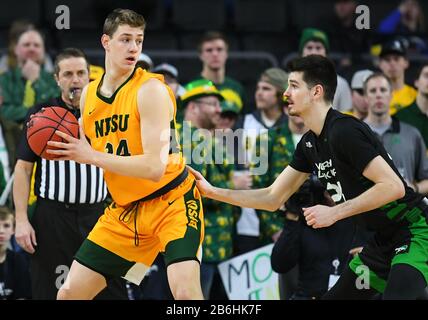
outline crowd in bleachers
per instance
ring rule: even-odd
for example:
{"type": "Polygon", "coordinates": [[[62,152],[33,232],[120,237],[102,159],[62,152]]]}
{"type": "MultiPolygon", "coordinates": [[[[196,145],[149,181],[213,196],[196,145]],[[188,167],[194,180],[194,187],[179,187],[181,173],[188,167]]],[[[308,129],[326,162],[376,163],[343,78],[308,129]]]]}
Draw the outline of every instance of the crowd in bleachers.
{"type": "MultiPolygon", "coordinates": [[[[363,120],[378,134],[408,184],[421,194],[428,194],[428,28],[425,20],[428,9],[428,1],[406,0],[228,0],[220,1],[182,0],[120,1],[90,0],[76,3],[70,0],[20,0],[13,3],[0,2],[0,169],[0,204],[7,213],[0,212],[0,268],[10,273],[0,272],[0,299],[31,298],[32,294],[27,280],[32,258],[16,242],[9,227],[13,220],[8,213],[16,210],[19,185],[12,188],[17,149],[22,143],[22,130],[33,107],[61,96],[62,91],[59,66],[55,59],[65,48],[74,47],[84,51],[90,64],[87,82],[103,74],[104,52],[100,42],[103,20],[116,7],[129,8],[143,14],[147,20],[143,51],[138,65],[148,71],[161,74],[177,98],[177,123],[179,131],[205,129],[210,133],[220,129],[226,136],[238,130],[245,145],[226,146],[222,140],[213,138],[209,147],[225,154],[223,163],[209,163],[188,159],[190,165],[199,171],[215,186],[242,189],[258,188],[269,185],[290,161],[295,147],[306,129],[299,119],[289,115],[281,94],[287,87],[287,62],[294,57],[315,54],[326,56],[335,62],[338,75],[338,86],[333,104],[334,108],[363,120]],[[377,71],[383,74],[391,90],[391,99],[387,101],[389,108],[380,113],[367,90],[367,82],[377,71]],[[367,5],[370,11],[370,28],[361,30],[355,27],[357,5],[367,5]],[[61,4],[70,8],[70,30],[57,29],[55,21],[59,15],[55,10],[61,4]],[[264,174],[254,174],[255,161],[261,153],[269,156],[264,174]],[[244,149],[244,160],[238,163],[237,148],[244,149]],[[235,163],[225,160],[233,153],[235,163]]],[[[206,299],[227,299],[217,268],[220,262],[284,238],[284,234],[297,239],[298,213],[289,211],[272,214],[247,208],[239,208],[212,200],[204,201],[206,230],[201,275],[203,292],[206,299]]],[[[331,260],[320,258],[307,270],[298,258],[284,267],[276,255],[273,267],[283,273],[280,279],[285,288],[281,298],[319,298],[327,289],[329,273],[339,273],[350,254],[357,254],[367,235],[358,233],[358,239],[352,238],[336,250],[341,268],[331,267],[331,260]],[[314,282],[289,271],[301,263],[301,273],[310,272],[319,276],[314,282]]],[[[165,275],[165,267],[160,256],[140,288],[126,283],[130,299],[171,299],[165,275]]],[[[41,194],[28,189],[28,214],[33,211],[41,194]]],[[[181,141],[184,153],[195,148],[194,141],[181,141]]],[[[349,235],[354,226],[342,225],[337,232],[349,235]]],[[[302,249],[301,258],[310,255],[311,250],[302,249]]],[[[22,221],[16,221],[17,230],[22,233],[22,221]]],[[[293,243],[294,249],[302,244],[293,243]]]]}

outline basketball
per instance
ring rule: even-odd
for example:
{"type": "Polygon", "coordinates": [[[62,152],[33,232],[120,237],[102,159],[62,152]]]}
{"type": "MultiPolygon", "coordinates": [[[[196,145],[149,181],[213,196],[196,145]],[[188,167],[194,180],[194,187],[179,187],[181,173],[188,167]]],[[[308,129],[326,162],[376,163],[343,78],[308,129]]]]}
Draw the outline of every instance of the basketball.
{"type": "Polygon", "coordinates": [[[74,115],[69,111],[61,107],[53,106],[44,108],[32,116],[27,123],[27,139],[30,147],[34,153],[43,158],[49,160],[53,160],[58,156],[46,153],[46,149],[57,149],[54,147],[46,145],[48,141],[68,142],[54,133],[57,130],[61,131],[78,139],[79,131],[79,126],[78,121],[74,115]]]}

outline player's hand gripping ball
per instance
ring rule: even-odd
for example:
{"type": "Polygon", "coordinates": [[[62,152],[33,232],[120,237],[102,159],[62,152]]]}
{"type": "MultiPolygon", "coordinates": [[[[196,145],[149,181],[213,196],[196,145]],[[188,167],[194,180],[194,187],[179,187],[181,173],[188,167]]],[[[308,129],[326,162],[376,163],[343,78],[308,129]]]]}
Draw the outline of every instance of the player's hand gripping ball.
{"type": "Polygon", "coordinates": [[[53,106],[44,108],[32,116],[27,123],[27,141],[32,151],[39,156],[48,160],[53,160],[58,156],[46,153],[46,149],[57,149],[54,147],[46,145],[48,141],[55,141],[67,143],[64,139],[55,134],[56,129],[76,138],[79,136],[79,126],[78,121],[72,113],[64,108],[53,106]]]}

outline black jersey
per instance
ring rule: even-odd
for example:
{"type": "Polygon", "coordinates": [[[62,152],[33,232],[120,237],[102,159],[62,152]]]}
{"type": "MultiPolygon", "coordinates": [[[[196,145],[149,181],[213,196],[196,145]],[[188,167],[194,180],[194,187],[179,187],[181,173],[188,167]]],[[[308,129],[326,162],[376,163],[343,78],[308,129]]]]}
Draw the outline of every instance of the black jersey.
{"type": "Polygon", "coordinates": [[[404,197],[400,199],[387,204],[382,207],[357,216],[359,221],[364,223],[368,229],[387,234],[412,222],[412,214],[419,216],[421,209],[411,210],[421,202],[422,197],[406,185],[381,143],[366,124],[352,116],[345,115],[331,108],[327,114],[323,128],[319,136],[311,131],[307,132],[302,138],[296,149],[293,160],[289,165],[300,172],[316,173],[336,204],[349,200],[358,196],[374,185],[372,181],[364,177],[362,173],[371,160],[380,155],[400,177],[404,183],[406,192],[404,197]]]}

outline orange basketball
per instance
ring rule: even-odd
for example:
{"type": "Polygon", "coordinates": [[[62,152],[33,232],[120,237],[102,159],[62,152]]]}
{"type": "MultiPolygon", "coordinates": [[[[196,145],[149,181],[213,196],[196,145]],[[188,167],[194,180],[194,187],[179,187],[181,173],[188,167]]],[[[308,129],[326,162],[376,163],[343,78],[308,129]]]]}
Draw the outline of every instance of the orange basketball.
{"type": "Polygon", "coordinates": [[[27,123],[27,137],[28,143],[33,152],[39,156],[48,160],[54,160],[57,156],[46,153],[46,149],[56,149],[53,147],[49,147],[46,142],[50,141],[67,142],[63,139],[54,133],[58,130],[61,131],[76,138],[79,136],[79,126],[78,121],[74,115],[69,111],[61,107],[53,106],[44,108],[32,116],[27,123]]]}

